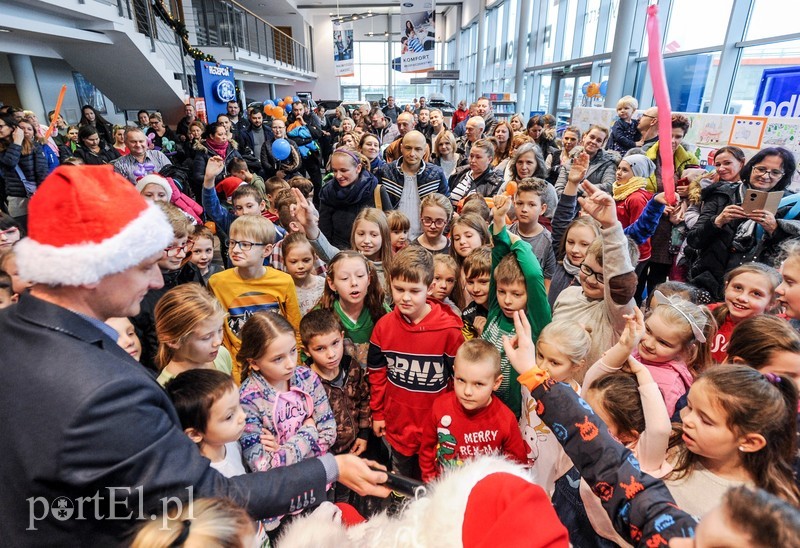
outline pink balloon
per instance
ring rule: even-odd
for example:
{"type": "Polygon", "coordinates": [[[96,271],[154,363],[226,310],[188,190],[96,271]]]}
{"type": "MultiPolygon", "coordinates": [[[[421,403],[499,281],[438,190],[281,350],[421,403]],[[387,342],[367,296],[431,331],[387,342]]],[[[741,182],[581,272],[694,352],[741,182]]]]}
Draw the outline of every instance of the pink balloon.
{"type": "Polygon", "coordinates": [[[666,200],[671,204],[676,204],[674,173],[674,160],[671,145],[672,130],[671,123],[671,107],[661,49],[661,43],[658,20],[658,5],[649,5],[647,12],[646,28],[648,37],[648,60],[652,85],[658,111],[659,156],[661,161],[661,170],[662,182],[666,200]]]}

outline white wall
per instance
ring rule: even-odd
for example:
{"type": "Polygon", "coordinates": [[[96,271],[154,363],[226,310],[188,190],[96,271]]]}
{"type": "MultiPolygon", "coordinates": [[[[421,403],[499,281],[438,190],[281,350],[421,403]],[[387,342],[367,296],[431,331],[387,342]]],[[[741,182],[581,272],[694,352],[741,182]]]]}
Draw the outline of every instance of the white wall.
{"type": "Polygon", "coordinates": [[[291,16],[287,15],[285,16],[271,16],[267,19],[268,23],[276,27],[291,27],[292,31],[292,38],[301,44],[306,46],[306,23],[300,15],[291,16]]]}
{"type": "Polygon", "coordinates": [[[338,78],[334,75],[333,46],[333,34],[332,22],[327,14],[314,15],[312,20],[314,65],[317,76],[316,82],[302,85],[311,86],[312,95],[315,100],[324,99],[335,99],[340,98],[340,91],[338,78]]]}

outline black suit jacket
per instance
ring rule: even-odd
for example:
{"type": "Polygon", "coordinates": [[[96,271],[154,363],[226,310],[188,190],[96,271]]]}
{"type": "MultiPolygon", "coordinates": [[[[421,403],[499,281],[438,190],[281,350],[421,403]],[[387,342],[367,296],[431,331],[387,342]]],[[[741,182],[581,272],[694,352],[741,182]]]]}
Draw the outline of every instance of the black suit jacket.
{"type": "Polygon", "coordinates": [[[6,546],[109,546],[130,542],[130,535],[142,521],[135,518],[160,513],[163,497],[189,498],[189,488],[194,499],[212,496],[230,497],[246,507],[255,519],[280,515],[324,500],[326,477],[322,463],[314,458],[289,467],[227,479],[216,472],[184,433],[169,398],[150,374],[95,326],[66,309],[26,294],[18,304],[0,312],[0,437],[3,445],[0,483],[0,537],[6,546]],[[115,506],[111,508],[109,488],[115,488],[115,506]],[[99,494],[100,503],[90,498],[99,494]],[[118,520],[108,519],[113,511],[118,520]]]}

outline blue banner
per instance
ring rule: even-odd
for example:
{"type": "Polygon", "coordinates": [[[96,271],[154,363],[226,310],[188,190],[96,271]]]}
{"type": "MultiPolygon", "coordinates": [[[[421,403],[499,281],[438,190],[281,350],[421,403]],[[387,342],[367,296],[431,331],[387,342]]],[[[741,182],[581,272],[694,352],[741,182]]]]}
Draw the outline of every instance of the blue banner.
{"type": "Polygon", "coordinates": [[[226,114],[228,101],[237,99],[233,67],[197,60],[195,65],[198,94],[205,99],[208,123],[216,122],[218,114],[226,114]]]}
{"type": "Polygon", "coordinates": [[[765,69],[763,72],[753,111],[754,115],[770,117],[800,117],[800,66],[765,69]]]}

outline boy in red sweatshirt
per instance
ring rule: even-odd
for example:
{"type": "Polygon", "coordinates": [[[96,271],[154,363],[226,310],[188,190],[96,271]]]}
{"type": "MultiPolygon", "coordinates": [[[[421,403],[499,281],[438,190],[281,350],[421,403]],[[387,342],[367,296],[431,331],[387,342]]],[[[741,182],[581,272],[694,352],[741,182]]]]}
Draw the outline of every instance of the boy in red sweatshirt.
{"type": "Polygon", "coordinates": [[[377,437],[385,436],[392,451],[393,470],[403,475],[417,479],[421,478],[418,456],[423,425],[429,418],[434,400],[448,389],[454,358],[459,347],[464,342],[461,319],[446,305],[427,296],[434,277],[433,257],[429,251],[419,246],[409,246],[396,254],[389,270],[389,277],[395,309],[379,320],[373,329],[367,358],[371,388],[370,405],[373,416],[373,430],[377,437]]]}
{"type": "Polygon", "coordinates": [[[502,378],[499,352],[490,342],[480,339],[472,339],[461,346],[456,354],[454,368],[454,390],[437,398],[433,405],[432,414],[424,425],[422,444],[419,454],[419,461],[423,482],[435,479],[444,468],[462,466],[466,460],[483,454],[500,453],[522,464],[527,464],[526,449],[514,414],[499,398],[493,397],[493,392],[499,388],[502,378]]]}

